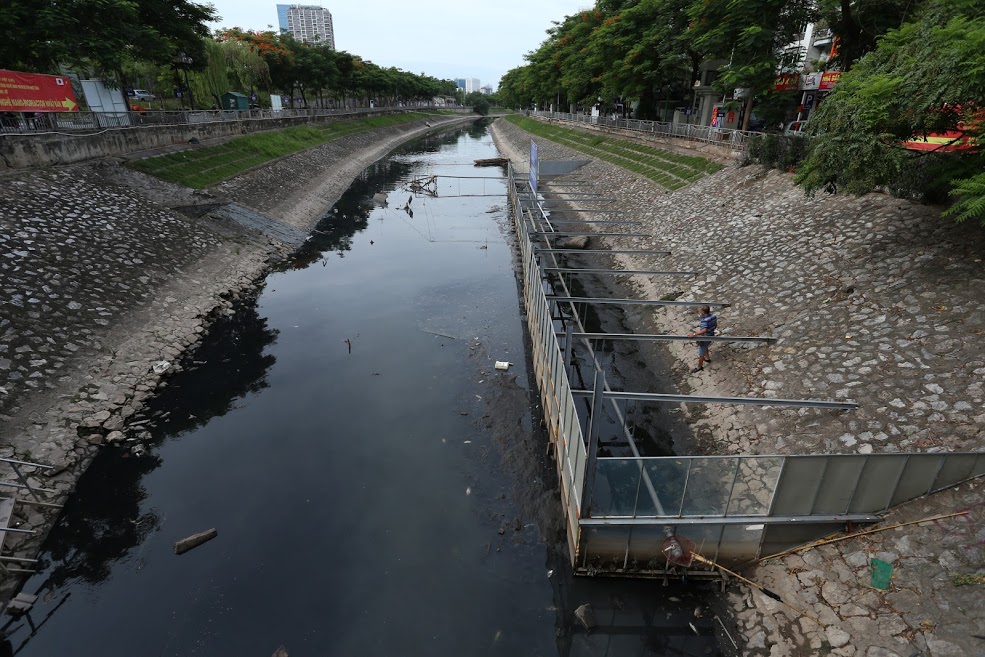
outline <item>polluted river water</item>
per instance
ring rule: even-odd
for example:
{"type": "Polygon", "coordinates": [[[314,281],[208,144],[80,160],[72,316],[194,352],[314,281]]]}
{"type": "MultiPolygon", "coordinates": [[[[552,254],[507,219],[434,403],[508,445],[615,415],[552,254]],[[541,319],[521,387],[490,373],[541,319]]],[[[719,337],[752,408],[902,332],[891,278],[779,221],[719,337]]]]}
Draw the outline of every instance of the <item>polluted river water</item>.
{"type": "Polygon", "coordinates": [[[104,450],[87,471],[40,554],[39,572],[27,581],[23,591],[40,595],[29,617],[6,622],[2,655],[98,657],[197,655],[266,657],[281,649],[291,657],[338,655],[718,655],[712,611],[701,611],[705,595],[674,583],[574,578],[568,565],[554,472],[525,364],[524,323],[518,297],[502,168],[473,169],[472,160],[498,156],[484,121],[410,143],[366,170],[325,217],[296,256],[212,328],[204,344],[186,359],[147,412],[153,437],[143,443],[104,450]],[[180,556],[174,554],[175,540],[215,526],[218,537],[180,556]],[[575,618],[575,608],[588,603],[598,625],[588,632],[575,618]],[[437,195],[409,192],[414,180],[430,185],[437,195]],[[512,363],[506,372],[493,369],[496,360],[512,363]]]}

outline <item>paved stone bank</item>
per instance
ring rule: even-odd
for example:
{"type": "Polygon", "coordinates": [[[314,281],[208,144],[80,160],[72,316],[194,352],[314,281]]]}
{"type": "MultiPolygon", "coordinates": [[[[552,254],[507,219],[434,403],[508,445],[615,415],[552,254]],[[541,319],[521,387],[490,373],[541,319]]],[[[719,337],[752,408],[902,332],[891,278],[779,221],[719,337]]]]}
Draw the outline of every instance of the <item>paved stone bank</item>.
{"type": "MultiPolygon", "coordinates": [[[[146,433],[145,421],[130,425],[163,380],[177,369],[181,356],[200,342],[214,318],[229,313],[237,297],[261,283],[271,263],[283,259],[296,245],[298,231],[307,233],[361,170],[399,144],[432,129],[423,121],[354,135],[288,157],[247,174],[250,184],[229,183],[226,190],[197,192],[153,179],[115,162],[100,161],[63,168],[0,173],[0,456],[54,465],[51,475],[32,478],[32,485],[55,489],[62,501],[99,448],[106,445],[138,449],[146,433]],[[283,211],[279,214],[253,215],[230,202],[257,208],[261,200],[283,211]],[[286,185],[282,180],[298,178],[301,169],[309,186],[286,185]]],[[[55,516],[49,511],[19,511],[14,526],[40,531],[37,535],[7,535],[6,546],[23,554],[37,547],[55,516]]],[[[432,118],[436,126],[463,121],[461,117],[432,118]]],[[[0,585],[7,592],[15,583],[8,580],[0,585]]]]}
{"type": "MultiPolygon", "coordinates": [[[[610,248],[668,249],[674,254],[666,258],[612,258],[625,268],[699,271],[696,279],[632,277],[641,296],[732,303],[719,313],[721,332],[736,335],[769,335],[781,338],[774,346],[714,346],[714,362],[693,376],[694,345],[669,344],[681,382],[696,394],[850,400],[860,403],[857,411],[784,410],[749,407],[692,407],[692,424],[719,453],[871,453],[909,451],[981,451],[985,442],[985,349],[985,235],[977,225],[959,225],[939,217],[939,210],[877,194],[860,197],[821,194],[810,200],[784,174],[755,167],[727,169],[670,195],[629,171],[596,160],[577,172],[599,195],[616,199],[611,216],[641,220],[643,225],[630,229],[652,237],[593,239],[610,248]]],[[[732,598],[746,632],[749,654],[796,655],[830,654],[873,657],[985,654],[985,641],[974,637],[985,625],[982,585],[954,586],[953,576],[980,572],[985,561],[985,513],[979,481],[905,505],[890,514],[889,522],[969,508],[967,516],[855,539],[772,562],[746,573],[822,620],[822,629],[758,593],[736,593],[732,598]],[[884,592],[869,588],[868,556],[873,553],[897,567],[891,590],[884,592]]],[[[637,314],[641,323],[665,333],[686,333],[698,323],[695,311],[667,309],[637,314]]],[[[502,148],[523,162],[530,135],[501,120],[494,127],[502,148]]],[[[538,138],[540,159],[582,159],[584,155],[538,138]]]]}

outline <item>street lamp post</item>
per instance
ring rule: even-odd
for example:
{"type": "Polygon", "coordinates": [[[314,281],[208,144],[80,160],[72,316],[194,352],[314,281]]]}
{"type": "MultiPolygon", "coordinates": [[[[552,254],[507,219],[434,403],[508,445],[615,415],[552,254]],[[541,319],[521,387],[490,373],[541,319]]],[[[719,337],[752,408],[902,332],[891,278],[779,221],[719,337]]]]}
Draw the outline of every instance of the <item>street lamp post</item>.
{"type": "Polygon", "coordinates": [[[696,110],[696,101],[697,97],[698,89],[701,85],[700,78],[694,81],[693,90],[692,106],[691,111],[692,117],[690,123],[694,123],[695,116],[696,110]]]}
{"type": "Polygon", "coordinates": [[[183,52],[180,52],[174,59],[175,64],[176,66],[180,65],[184,72],[185,91],[188,95],[190,108],[194,111],[194,100],[192,92],[189,85],[188,76],[188,68],[190,67],[194,60],[183,52]]]}

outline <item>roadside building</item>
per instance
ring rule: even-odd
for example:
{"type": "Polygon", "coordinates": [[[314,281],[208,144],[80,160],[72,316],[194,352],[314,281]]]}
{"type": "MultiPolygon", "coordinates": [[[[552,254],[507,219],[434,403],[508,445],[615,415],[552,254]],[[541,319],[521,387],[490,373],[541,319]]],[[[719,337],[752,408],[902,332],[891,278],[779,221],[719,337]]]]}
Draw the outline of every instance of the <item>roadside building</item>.
{"type": "Polygon", "coordinates": [[[320,6],[295,4],[289,5],[277,4],[278,22],[281,33],[289,32],[299,41],[310,43],[327,43],[331,49],[335,50],[335,41],[333,21],[332,16],[328,9],[320,6]]]}

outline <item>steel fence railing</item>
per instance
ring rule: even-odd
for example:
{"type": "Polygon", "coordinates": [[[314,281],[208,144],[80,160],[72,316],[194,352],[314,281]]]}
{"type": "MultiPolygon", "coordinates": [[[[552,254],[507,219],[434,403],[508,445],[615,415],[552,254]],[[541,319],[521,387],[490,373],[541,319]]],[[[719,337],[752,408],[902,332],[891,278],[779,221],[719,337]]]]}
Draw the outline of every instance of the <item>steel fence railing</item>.
{"type": "Polygon", "coordinates": [[[579,542],[579,523],[588,456],[583,432],[565,363],[565,355],[558,342],[554,317],[542,281],[542,272],[539,266],[530,233],[530,210],[525,208],[518,195],[514,169],[510,164],[508,176],[509,182],[508,188],[514,223],[517,233],[522,266],[523,293],[531,339],[533,367],[544,409],[545,417],[554,446],[560,479],[570,549],[575,555],[579,542]]]}
{"type": "Polygon", "coordinates": [[[727,147],[736,152],[744,152],[750,140],[762,136],[762,132],[729,129],[700,125],[629,119],[616,119],[607,117],[544,111],[530,111],[531,115],[560,121],[590,125],[613,129],[621,129],[652,136],[673,138],[718,145],[727,147]]]}
{"type": "Polygon", "coordinates": [[[403,112],[451,111],[470,112],[472,108],[449,108],[425,105],[421,106],[354,108],[285,109],[280,110],[258,109],[236,111],[214,110],[152,110],[96,112],[88,111],[68,112],[22,113],[0,112],[0,134],[31,134],[59,132],[78,133],[101,131],[109,129],[132,128],[172,125],[197,125],[235,121],[253,121],[292,118],[348,117],[403,112]]]}

